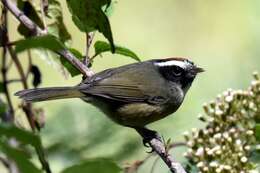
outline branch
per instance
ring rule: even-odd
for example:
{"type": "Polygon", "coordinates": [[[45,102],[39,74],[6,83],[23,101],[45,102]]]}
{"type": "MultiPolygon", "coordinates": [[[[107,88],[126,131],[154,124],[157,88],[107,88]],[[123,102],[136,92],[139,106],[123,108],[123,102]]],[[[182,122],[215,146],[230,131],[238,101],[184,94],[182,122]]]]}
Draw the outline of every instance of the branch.
{"type": "Polygon", "coordinates": [[[157,134],[158,133],[145,128],[136,128],[137,132],[143,137],[144,141],[148,143],[152,149],[152,150],[156,152],[166,164],[172,173],[186,173],[185,169],[183,168],[181,164],[174,159],[167,151],[165,146],[161,140],[159,138],[157,134]]]}
{"type": "MultiPolygon", "coordinates": [[[[21,79],[22,84],[24,89],[28,89],[28,85],[26,80],[26,76],[24,72],[20,62],[17,56],[11,46],[7,46],[8,49],[12,59],[14,63],[15,64],[21,79]]],[[[34,133],[36,129],[38,130],[41,128],[39,127],[38,127],[36,122],[35,119],[34,113],[32,109],[32,105],[29,103],[25,103],[22,107],[23,111],[24,111],[29,123],[31,128],[34,133]]],[[[47,173],[51,173],[50,167],[48,162],[46,158],[45,157],[44,149],[42,148],[35,148],[38,156],[43,168],[46,172],[47,173]]]]}
{"type": "MultiPolygon", "coordinates": [[[[14,110],[13,105],[11,99],[8,87],[7,76],[8,67],[7,64],[7,47],[5,46],[3,47],[2,58],[2,63],[1,70],[3,82],[4,93],[8,104],[9,109],[9,113],[7,113],[5,117],[6,121],[11,122],[13,122],[14,118],[14,114],[13,116],[14,110]]],[[[5,38],[2,38],[4,43],[5,42],[7,41],[7,10],[5,7],[3,10],[2,19],[1,19],[3,22],[2,36],[5,38]]]]}
{"type": "MultiPolygon", "coordinates": [[[[13,2],[9,0],[1,0],[5,7],[7,7],[15,17],[31,31],[35,35],[43,35],[47,34],[47,32],[43,30],[36,24],[31,20],[20,10],[19,10],[13,2]]],[[[57,52],[55,53],[57,53],[66,59],[78,69],[85,77],[89,77],[93,75],[95,73],[88,68],[79,60],[69,51],[66,49],[64,49],[57,52]]]]}
{"type": "MultiPolygon", "coordinates": [[[[127,173],[133,173],[137,172],[138,169],[153,156],[154,156],[157,154],[153,152],[149,154],[145,157],[145,158],[141,160],[137,160],[135,161],[131,164],[126,164],[128,165],[124,168],[124,172],[127,173]]],[[[186,143],[184,142],[175,142],[170,144],[169,144],[167,148],[168,151],[172,149],[177,147],[186,146],[186,143]]],[[[154,168],[156,163],[160,157],[158,156],[154,162],[154,163],[151,168],[151,173],[154,172],[154,168]]]]}
{"type": "Polygon", "coordinates": [[[89,65],[91,61],[90,62],[89,51],[90,47],[94,38],[95,32],[90,32],[92,33],[86,33],[86,52],[85,57],[83,61],[83,62],[87,67],[89,65]]]}

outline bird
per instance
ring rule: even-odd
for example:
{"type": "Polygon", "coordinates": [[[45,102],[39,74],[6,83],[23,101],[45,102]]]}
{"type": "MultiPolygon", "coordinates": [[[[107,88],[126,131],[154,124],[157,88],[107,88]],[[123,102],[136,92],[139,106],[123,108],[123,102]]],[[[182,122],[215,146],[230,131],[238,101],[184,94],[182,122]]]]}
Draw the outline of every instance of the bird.
{"type": "Polygon", "coordinates": [[[186,94],[193,82],[196,76],[205,70],[195,65],[191,60],[186,58],[174,57],[169,58],[159,59],[153,59],[129,64],[114,68],[107,69],[85,79],[79,84],[75,86],[61,87],[53,87],[29,89],[19,91],[14,95],[18,96],[26,102],[37,102],[51,100],[70,98],[80,98],[86,102],[91,104],[98,108],[106,115],[115,122],[120,125],[135,128],[136,130],[145,129],[148,124],[162,119],[175,112],[182,104],[186,94]]]}

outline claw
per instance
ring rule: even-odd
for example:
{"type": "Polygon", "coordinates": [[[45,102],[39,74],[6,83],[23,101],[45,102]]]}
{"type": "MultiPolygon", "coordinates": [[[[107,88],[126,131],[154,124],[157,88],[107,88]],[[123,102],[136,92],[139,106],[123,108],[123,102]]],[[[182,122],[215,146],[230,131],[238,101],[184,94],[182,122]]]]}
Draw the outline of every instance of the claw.
{"type": "Polygon", "coordinates": [[[150,142],[145,139],[143,139],[143,143],[144,147],[150,148],[148,147],[150,147],[149,143],[150,142]]]}
{"type": "Polygon", "coordinates": [[[151,151],[146,152],[149,153],[151,153],[155,151],[150,147],[149,143],[152,139],[156,138],[157,140],[162,141],[162,139],[158,133],[156,131],[150,130],[146,128],[136,128],[137,132],[143,137],[143,145],[148,148],[151,148],[151,151]]]}

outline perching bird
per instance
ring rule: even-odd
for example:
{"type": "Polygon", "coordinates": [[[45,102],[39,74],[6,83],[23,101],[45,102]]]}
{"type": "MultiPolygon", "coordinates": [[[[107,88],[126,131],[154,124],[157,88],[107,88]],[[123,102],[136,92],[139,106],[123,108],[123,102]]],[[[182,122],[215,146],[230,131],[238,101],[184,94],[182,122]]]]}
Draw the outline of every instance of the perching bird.
{"type": "Polygon", "coordinates": [[[141,128],[150,123],[161,119],[175,112],[180,106],[184,99],[185,95],[190,87],[197,74],[204,71],[203,69],[198,67],[192,62],[184,58],[169,58],[167,59],[157,59],[126,65],[120,67],[108,69],[101,72],[97,73],[91,77],[86,79],[76,86],[68,87],[55,87],[32,89],[24,90],[20,91],[15,94],[27,102],[36,102],[50,100],[69,98],[79,98],[95,106],[105,113],[110,118],[117,123],[121,125],[136,128],[141,128]]]}

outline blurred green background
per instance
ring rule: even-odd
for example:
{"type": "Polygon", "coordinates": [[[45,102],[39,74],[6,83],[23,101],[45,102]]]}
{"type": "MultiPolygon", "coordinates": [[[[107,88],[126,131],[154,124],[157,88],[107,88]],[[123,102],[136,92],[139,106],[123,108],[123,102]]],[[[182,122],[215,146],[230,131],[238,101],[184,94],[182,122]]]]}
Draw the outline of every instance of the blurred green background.
{"type": "MultiPolygon", "coordinates": [[[[166,0],[162,1],[156,0],[118,0],[110,20],[115,43],[126,47],[134,51],[144,60],[155,58],[174,57],[187,57],[206,70],[206,72],[197,77],[182,106],[174,115],[152,124],[149,127],[160,132],[165,139],[171,138],[173,142],[183,141],[182,134],[183,132],[202,125],[197,118],[198,113],[202,112],[202,104],[215,98],[215,96],[228,88],[246,88],[249,84],[252,72],[260,69],[260,19],[260,1],[256,0],[247,1],[241,0],[221,0],[215,1],[195,0],[166,0]]],[[[35,106],[44,108],[46,117],[46,124],[42,132],[44,147],[48,150],[51,167],[57,173],[63,168],[75,163],[80,159],[100,157],[107,157],[112,158],[122,165],[144,158],[148,149],[144,148],[140,138],[134,130],[116,125],[95,108],[78,99],[70,99],[39,103],[35,106]]],[[[44,60],[34,53],[33,62],[38,64],[43,75],[41,87],[75,85],[80,82],[81,77],[65,78],[57,64],[44,60]]],[[[75,26],[72,21],[65,1],[59,1],[63,4],[64,21],[72,36],[72,46],[84,53],[85,47],[85,36],[75,26]]],[[[134,62],[129,58],[107,53],[97,58],[92,69],[97,72],[104,69],[134,62]]],[[[16,27],[18,22],[11,16],[9,21],[11,41],[22,37],[17,34],[16,27]]],[[[185,148],[178,148],[171,151],[180,162],[184,160],[182,154],[185,148]]],[[[150,164],[154,162],[152,158],[138,170],[143,173],[150,172],[150,164]]],[[[154,172],[167,172],[167,168],[159,162],[154,172]]],[[[12,92],[20,90],[22,86],[12,85],[12,92]]],[[[96,34],[95,40],[105,40],[100,34],[96,34]]],[[[16,120],[22,121],[22,113],[16,120]]],[[[13,76],[17,75],[16,71],[13,71],[13,76]]],[[[26,56],[23,64],[26,65],[26,56]]]]}

